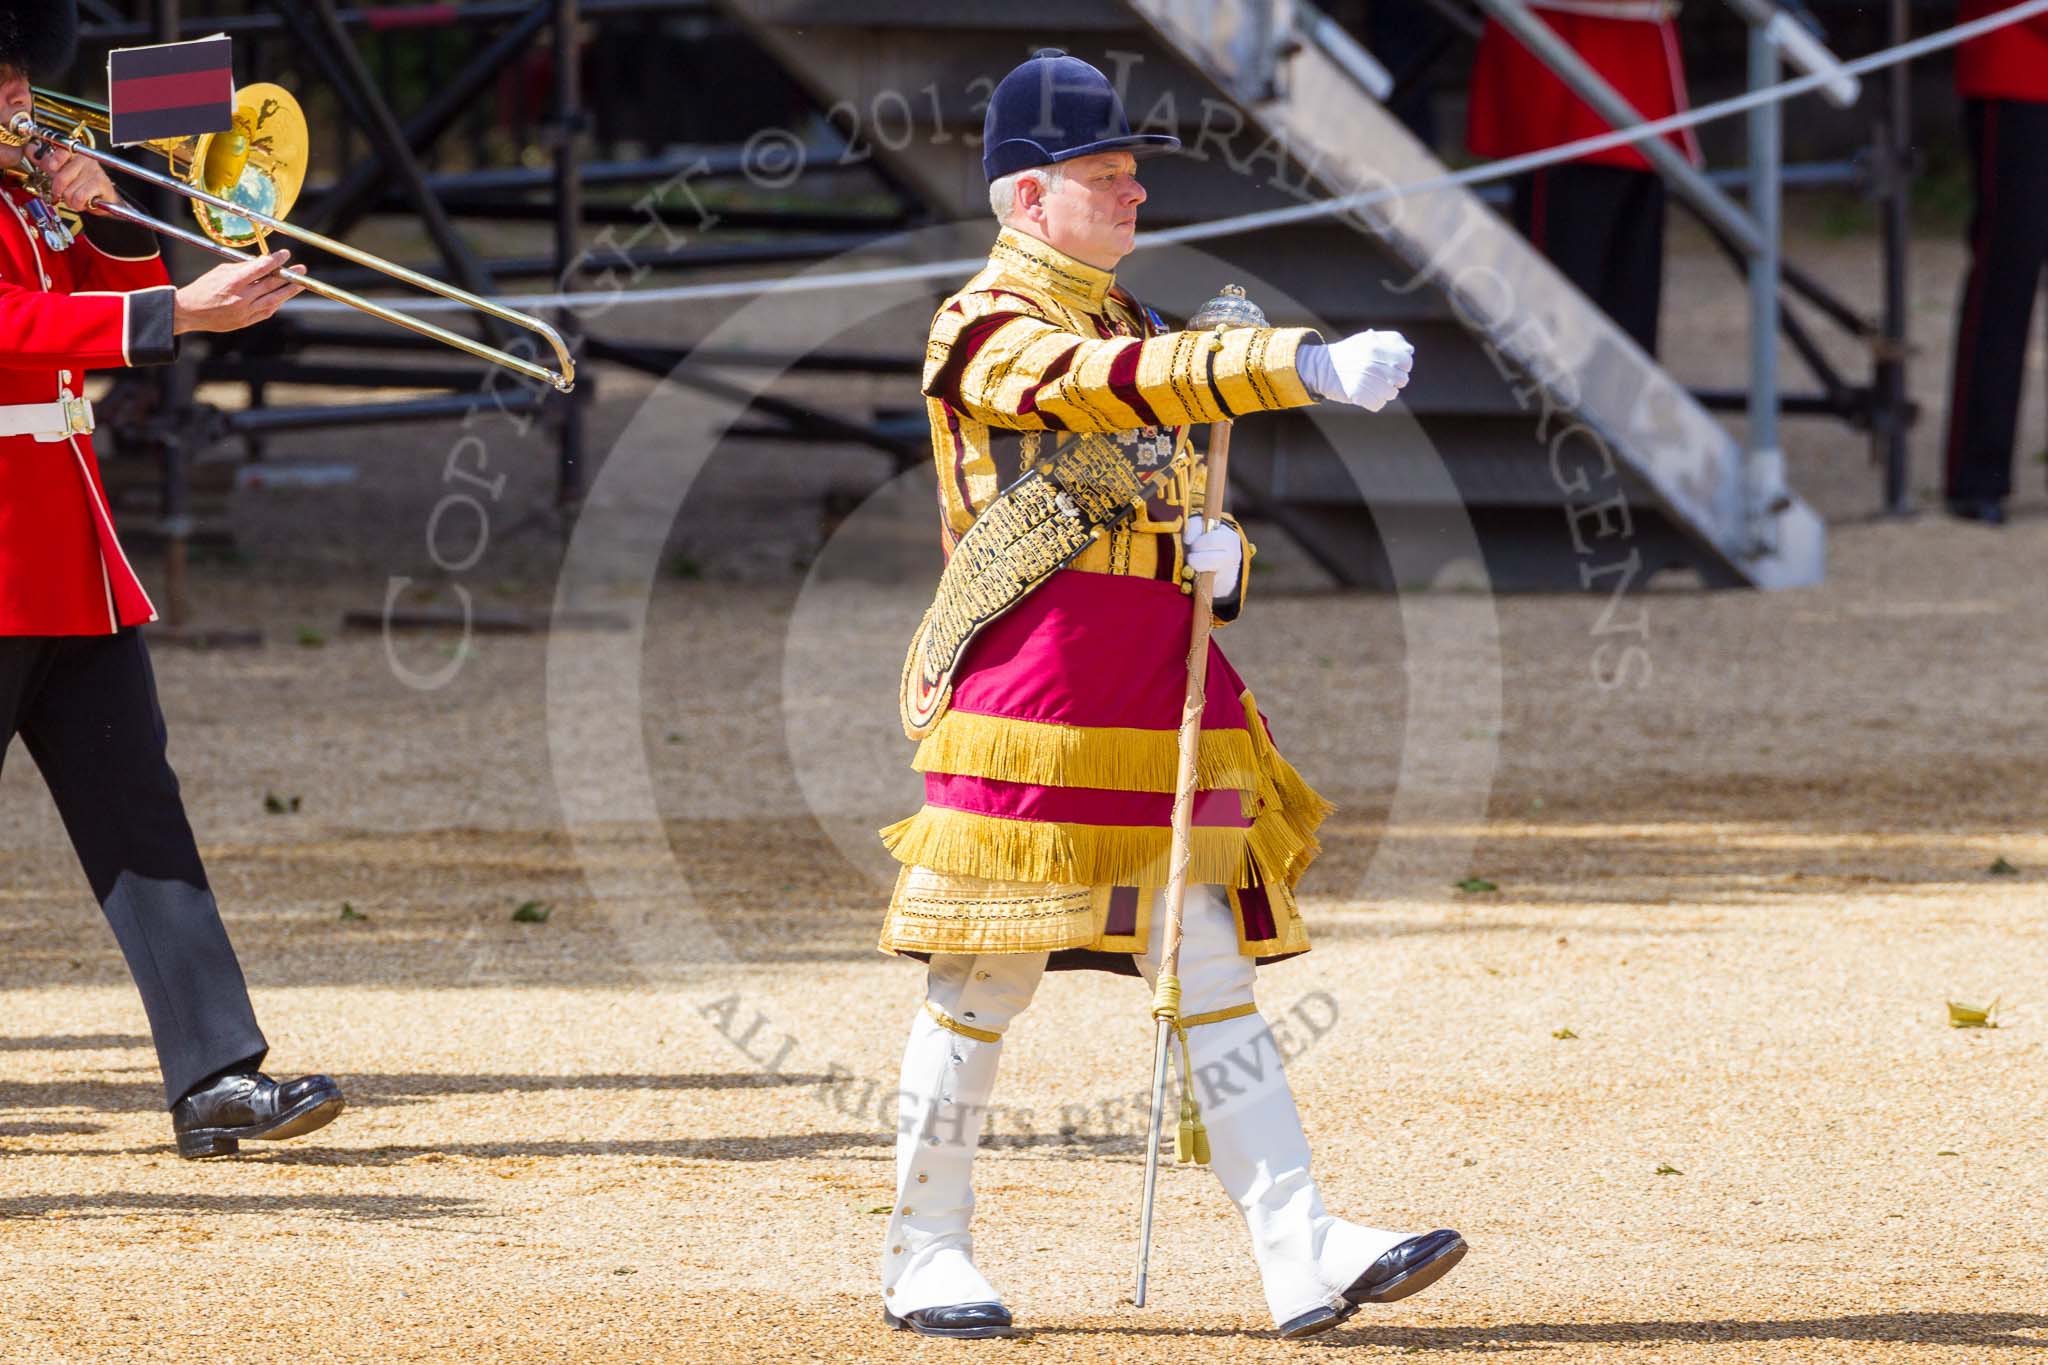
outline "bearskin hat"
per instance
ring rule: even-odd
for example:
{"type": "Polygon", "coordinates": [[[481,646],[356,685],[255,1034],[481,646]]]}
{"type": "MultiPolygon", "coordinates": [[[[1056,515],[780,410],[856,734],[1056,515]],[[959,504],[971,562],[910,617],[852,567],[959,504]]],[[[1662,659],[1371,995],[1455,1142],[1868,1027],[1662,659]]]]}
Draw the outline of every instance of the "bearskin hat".
{"type": "Polygon", "coordinates": [[[25,72],[38,79],[62,75],[71,65],[76,51],[78,23],[76,0],[0,0],[0,67],[25,72]]]}

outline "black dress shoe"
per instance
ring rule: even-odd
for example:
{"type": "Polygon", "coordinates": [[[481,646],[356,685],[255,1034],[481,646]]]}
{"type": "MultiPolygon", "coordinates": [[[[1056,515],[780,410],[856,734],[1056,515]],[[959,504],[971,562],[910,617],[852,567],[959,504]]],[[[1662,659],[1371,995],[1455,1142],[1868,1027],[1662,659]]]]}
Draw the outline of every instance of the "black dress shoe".
{"type": "Polygon", "coordinates": [[[1353,1304],[1394,1302],[1429,1287],[1455,1267],[1467,1252],[1467,1245],[1455,1230],[1440,1229],[1404,1240],[1381,1256],[1344,1292],[1346,1301],[1353,1304]]]}
{"type": "Polygon", "coordinates": [[[1297,1339],[1325,1332],[1348,1320],[1363,1304],[1393,1302],[1425,1289],[1448,1273],[1465,1256],[1468,1247],[1456,1231],[1441,1229],[1405,1240],[1384,1253],[1343,1292],[1344,1304],[1338,1308],[1320,1307],[1281,1324],[1277,1333],[1284,1339],[1297,1339]]]}
{"type": "Polygon", "coordinates": [[[2008,519],[2003,501],[1996,499],[1949,499],[1946,504],[1949,515],[1956,518],[1996,526],[2003,526],[2008,519]]]}
{"type": "Polygon", "coordinates": [[[225,1075],[182,1098],[171,1112],[180,1157],[195,1159],[236,1153],[241,1139],[285,1139],[308,1133],[327,1124],[343,1111],[345,1101],[337,1082],[324,1075],[311,1075],[279,1083],[258,1072],[225,1075]]]}
{"type": "Polygon", "coordinates": [[[884,1308],[884,1323],[893,1328],[912,1331],[926,1336],[971,1339],[1013,1336],[1012,1315],[1001,1303],[981,1302],[916,1310],[899,1317],[884,1308]]]}

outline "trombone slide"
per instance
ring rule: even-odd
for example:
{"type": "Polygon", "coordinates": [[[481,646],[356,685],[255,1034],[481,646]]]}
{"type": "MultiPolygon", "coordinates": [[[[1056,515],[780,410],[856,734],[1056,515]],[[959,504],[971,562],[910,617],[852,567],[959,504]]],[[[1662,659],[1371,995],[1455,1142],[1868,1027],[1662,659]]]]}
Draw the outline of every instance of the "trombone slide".
{"type": "MultiPolygon", "coordinates": [[[[214,194],[201,187],[129,162],[74,136],[37,123],[30,111],[21,111],[7,125],[8,140],[36,141],[80,155],[174,193],[261,226],[264,230],[312,245],[403,283],[468,306],[485,315],[533,332],[550,346],[557,364],[553,369],[307,276],[293,276],[306,290],[506,368],[564,394],[574,390],[575,360],[561,334],[550,324],[316,232],[292,225],[214,194]]],[[[96,200],[92,210],[150,229],[228,260],[245,261],[255,258],[202,233],[171,225],[125,204],[96,200]]]]}

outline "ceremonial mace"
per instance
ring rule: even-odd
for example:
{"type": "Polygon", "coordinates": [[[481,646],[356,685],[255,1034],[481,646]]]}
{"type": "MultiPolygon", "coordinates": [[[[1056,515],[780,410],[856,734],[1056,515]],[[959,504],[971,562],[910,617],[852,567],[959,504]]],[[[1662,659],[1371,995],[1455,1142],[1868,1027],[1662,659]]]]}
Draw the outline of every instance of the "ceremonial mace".
{"type": "MultiPolygon", "coordinates": [[[[1192,837],[1192,810],[1196,792],[1201,727],[1206,698],[1206,672],[1215,586],[1213,573],[1203,572],[1196,577],[1186,693],[1180,727],[1163,941],[1152,1012],[1157,1022],[1134,1305],[1145,1306],[1170,1039],[1180,1033],[1180,982],[1177,974],[1192,837]]],[[[1265,316],[1238,285],[1227,285],[1190,318],[1187,331],[1212,331],[1209,346],[1220,349],[1224,330],[1268,325],[1265,316]]],[[[1211,423],[1206,459],[1205,524],[1220,519],[1224,511],[1232,420],[1227,418],[1211,423]]],[[[1182,1121],[1176,1144],[1179,1161],[1206,1162],[1199,1149],[1206,1145],[1184,1097],[1182,1121]]],[[[1183,1091],[1192,1094],[1192,1079],[1183,1065],[1183,1091]]]]}

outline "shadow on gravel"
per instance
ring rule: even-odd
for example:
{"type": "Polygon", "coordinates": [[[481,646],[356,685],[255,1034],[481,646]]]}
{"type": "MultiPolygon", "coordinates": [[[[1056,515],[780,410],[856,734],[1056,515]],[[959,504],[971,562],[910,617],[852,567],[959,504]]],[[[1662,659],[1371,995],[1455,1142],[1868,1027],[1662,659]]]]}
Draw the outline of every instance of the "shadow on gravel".
{"type": "MultiPolygon", "coordinates": [[[[244,1146],[239,1161],[309,1167],[387,1167],[525,1159],[628,1158],[638,1160],[749,1162],[789,1160],[840,1154],[857,1149],[893,1150],[893,1134],[845,1131],[744,1137],[500,1141],[400,1144],[361,1148],[300,1143],[244,1146]]],[[[1040,1152],[1055,1158],[1137,1158],[1144,1148],[1141,1135],[1000,1135],[983,1140],[985,1149],[1040,1152]]],[[[109,1155],[113,1152],[66,1152],[70,1155],[109,1155]]]]}
{"type": "Polygon", "coordinates": [[[0,1138],[11,1138],[39,1136],[90,1135],[105,1131],[105,1125],[89,1123],[73,1123],[38,1121],[0,1123],[0,1138]]]}
{"type": "Polygon", "coordinates": [[[478,1217],[491,1211],[479,1201],[462,1198],[391,1195],[188,1195],[113,1191],[104,1193],[55,1196],[0,1197],[0,1220],[125,1218],[133,1214],[253,1215],[271,1219],[283,1213],[300,1212],[332,1215],[352,1222],[404,1222],[423,1219],[478,1217]]]}
{"type": "Polygon", "coordinates": [[[0,1113],[12,1110],[86,1109],[104,1112],[165,1111],[163,1087],[153,1080],[139,1083],[74,1080],[38,1082],[0,1080],[0,1113]]]}
{"type": "MultiPolygon", "coordinates": [[[[1959,1313],[1929,1312],[1770,1320],[1638,1321],[1505,1324],[1481,1328],[1341,1328],[1290,1345],[1291,1350],[1370,1347],[1416,1353],[1446,1351],[1469,1353],[1522,1352],[1575,1344],[1663,1347],[1676,1343],[1731,1344],[1813,1341],[1886,1343],[2048,1349],[2048,1340],[2018,1333],[2048,1331],[2048,1315],[2014,1313],[1959,1313]]],[[[1099,1323],[1035,1327],[1020,1334],[1020,1339],[1091,1336],[1256,1338],[1270,1336],[1269,1332],[1167,1325],[1135,1326],[1107,1320],[1099,1323]]]]}
{"type": "Polygon", "coordinates": [[[1332,1345],[1476,1352],[1525,1350],[1546,1345],[1588,1343],[1659,1345],[1674,1343],[1759,1343],[1803,1340],[2048,1348],[2048,1340],[2016,1334],[2048,1331],[2048,1315],[2012,1313],[1955,1313],[1931,1312],[1857,1315],[1779,1320],[1654,1321],[1510,1324],[1471,1330],[1453,1328],[1372,1329],[1340,1328],[1321,1339],[1332,1345]]]}
{"type": "Polygon", "coordinates": [[[561,1091],[686,1091],[782,1088],[827,1084],[835,1078],[820,1074],[771,1074],[755,1071],[722,1073],[637,1074],[619,1073],[549,1075],[531,1074],[347,1073],[338,1075],[351,1107],[362,1108],[381,1104],[416,1103],[440,1096],[481,1094],[546,1093],[561,1091]]]}
{"type": "Polygon", "coordinates": [[[135,1049],[150,1047],[151,1041],[147,1036],[130,1034],[80,1034],[15,1037],[0,1037],[0,1052],[18,1052],[135,1049]]]}
{"type": "Polygon", "coordinates": [[[513,1159],[617,1158],[749,1162],[797,1159],[855,1148],[885,1146],[884,1134],[839,1132],[758,1137],[480,1142],[381,1146],[369,1148],[280,1147],[272,1151],[242,1150],[265,1164],[320,1167],[382,1167],[463,1163],[513,1159]]]}
{"type": "MultiPolygon", "coordinates": [[[[338,1076],[351,1108],[420,1103],[442,1096],[473,1094],[542,1093],[584,1090],[615,1091],[724,1090],[819,1085],[833,1078],[817,1074],[770,1075],[758,1072],[721,1073],[546,1075],[516,1074],[342,1074],[338,1076]]],[[[106,1112],[163,1111],[162,1088],[154,1083],[124,1083],[82,1080],[0,1081],[0,1114],[10,1110],[91,1109],[106,1112]]],[[[24,1127],[49,1132],[92,1132],[97,1128],[30,1124],[24,1127]]]]}

